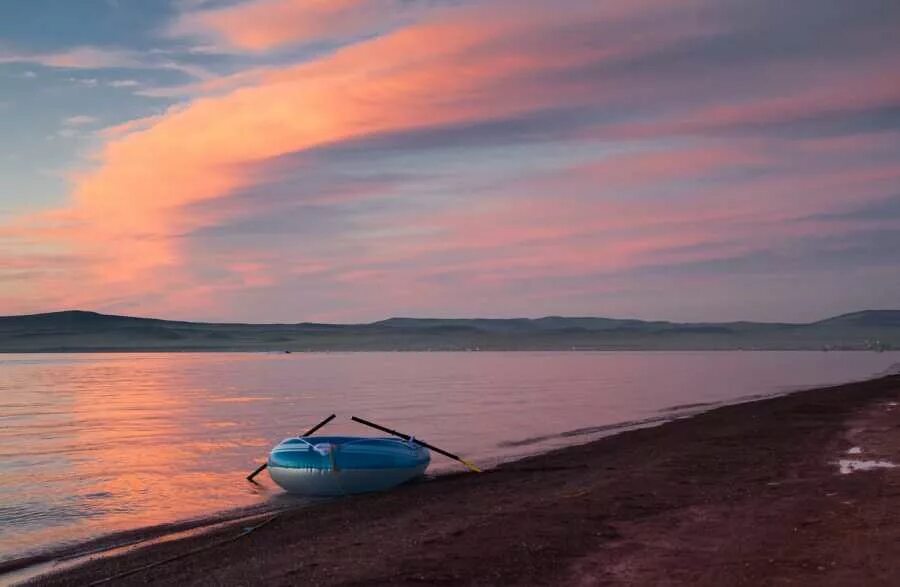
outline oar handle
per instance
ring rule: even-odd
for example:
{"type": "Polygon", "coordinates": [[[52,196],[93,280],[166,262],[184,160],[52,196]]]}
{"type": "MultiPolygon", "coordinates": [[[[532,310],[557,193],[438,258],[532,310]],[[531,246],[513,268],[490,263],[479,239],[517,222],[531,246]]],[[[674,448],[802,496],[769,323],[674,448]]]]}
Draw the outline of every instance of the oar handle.
{"type": "MultiPolygon", "coordinates": [[[[331,414],[331,415],[309,430],[301,436],[309,436],[313,434],[332,420],[336,417],[336,414],[331,414]]],[[[246,478],[247,480],[252,482],[255,477],[260,473],[267,468],[268,464],[267,461],[261,465],[249,475],[246,478]]]]}
{"type": "Polygon", "coordinates": [[[249,475],[245,478],[249,481],[253,481],[254,478],[265,469],[267,468],[268,464],[269,463],[265,462],[256,469],[249,475]]]}
{"type": "Polygon", "coordinates": [[[467,461],[454,454],[434,446],[428,443],[400,432],[391,429],[357,417],[351,416],[352,420],[389,434],[396,436],[408,441],[412,441],[428,449],[460,462],[475,471],[480,471],[479,469],[467,461]]]}

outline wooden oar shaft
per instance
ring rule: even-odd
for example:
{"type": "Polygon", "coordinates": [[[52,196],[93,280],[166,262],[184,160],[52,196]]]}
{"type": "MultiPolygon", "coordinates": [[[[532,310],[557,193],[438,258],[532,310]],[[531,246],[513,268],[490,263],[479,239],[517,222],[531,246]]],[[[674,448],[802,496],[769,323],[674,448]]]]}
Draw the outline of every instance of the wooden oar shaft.
{"type": "Polygon", "coordinates": [[[355,421],[387,433],[404,439],[408,441],[411,439],[418,444],[433,451],[458,461],[463,462],[463,459],[456,455],[413,437],[354,416],[351,419],[355,421]]]}
{"type": "MultiPolygon", "coordinates": [[[[334,413],[302,435],[303,437],[310,436],[328,423],[337,416],[334,413]]],[[[261,465],[249,475],[245,478],[249,481],[252,481],[257,475],[267,468],[268,464],[267,462],[261,465]]]]}

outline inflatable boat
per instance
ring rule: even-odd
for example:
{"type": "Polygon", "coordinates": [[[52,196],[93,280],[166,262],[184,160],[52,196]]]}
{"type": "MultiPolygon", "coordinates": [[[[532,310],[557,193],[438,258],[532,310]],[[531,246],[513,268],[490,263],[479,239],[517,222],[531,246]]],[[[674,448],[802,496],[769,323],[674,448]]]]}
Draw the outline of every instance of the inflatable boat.
{"type": "Polygon", "coordinates": [[[267,463],[271,478],[281,487],[290,493],[310,496],[331,496],[382,491],[423,475],[430,462],[430,451],[412,439],[408,441],[397,438],[330,436],[296,437],[286,439],[273,448],[269,455],[267,463]]]}

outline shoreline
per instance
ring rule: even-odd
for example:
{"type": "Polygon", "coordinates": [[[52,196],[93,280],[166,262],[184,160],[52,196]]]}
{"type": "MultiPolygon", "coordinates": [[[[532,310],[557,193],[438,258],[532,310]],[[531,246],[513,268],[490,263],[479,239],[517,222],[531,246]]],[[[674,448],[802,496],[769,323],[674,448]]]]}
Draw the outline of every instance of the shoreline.
{"type": "MultiPolygon", "coordinates": [[[[190,556],[119,578],[113,584],[143,584],[148,578],[167,583],[304,583],[319,585],[446,583],[451,584],[552,584],[567,576],[570,583],[681,581],[670,566],[684,567],[684,582],[715,584],[716,572],[737,573],[748,581],[768,581],[787,576],[828,582],[828,572],[846,571],[834,557],[847,557],[847,529],[813,537],[814,547],[789,558],[807,557],[817,548],[833,557],[807,577],[804,565],[760,564],[762,554],[746,558],[747,549],[774,554],[776,562],[797,545],[770,539],[784,529],[784,519],[771,519],[772,511],[809,517],[809,501],[851,490],[868,495],[866,508],[897,512],[900,505],[900,467],[838,476],[835,463],[848,448],[847,430],[865,429],[865,424],[850,424],[868,410],[871,418],[890,417],[894,426],[877,425],[900,438],[900,409],[872,408],[900,398],[900,375],[862,382],[802,391],[717,408],[652,427],[631,430],[504,464],[481,475],[453,474],[379,494],[352,497],[256,517],[265,519],[265,526],[244,534],[245,519],[223,523],[214,529],[100,558],[59,573],[35,578],[33,584],[84,585],[196,551],[190,556]],[[729,513],[721,521],[744,519],[742,527],[706,528],[697,539],[705,544],[718,534],[720,543],[714,548],[707,544],[703,557],[679,555],[676,560],[660,560],[659,543],[669,539],[669,549],[690,548],[676,534],[711,517],[697,514],[700,509],[729,513]],[[736,531],[745,536],[736,552],[733,542],[736,531]],[[223,556],[232,563],[221,568],[223,556]]],[[[882,562],[855,567],[859,580],[872,584],[900,578],[900,520],[893,514],[870,547],[882,562]],[[896,537],[891,548],[883,538],[896,537]]],[[[900,464],[900,455],[890,454],[900,443],[882,442],[881,454],[864,455],[900,464]]],[[[817,512],[818,522],[798,525],[816,531],[827,511],[817,512]]]]}
{"type": "Polygon", "coordinates": [[[104,557],[119,551],[128,550],[159,542],[163,542],[184,535],[201,533],[217,527],[256,519],[281,511],[267,502],[258,505],[215,512],[200,517],[181,519],[163,523],[112,532],[84,540],[54,545],[44,549],[37,549],[11,559],[0,562],[0,587],[17,583],[19,575],[28,578],[40,576],[36,569],[48,566],[69,566],[74,560],[88,560],[93,557],[104,557]]]}
{"type": "MultiPolygon", "coordinates": [[[[0,587],[19,584],[23,581],[45,574],[44,567],[50,566],[52,572],[56,572],[54,567],[69,568],[74,560],[85,561],[173,539],[182,535],[203,533],[221,526],[258,519],[281,512],[310,507],[336,499],[307,497],[303,504],[290,506],[279,505],[270,500],[249,506],[213,511],[194,517],[181,518],[148,526],[142,526],[98,535],[90,538],[38,548],[7,560],[0,560],[0,587]],[[14,579],[21,574],[25,579],[14,579]]],[[[584,428],[568,430],[555,434],[502,442],[503,447],[524,447],[550,439],[586,437],[566,445],[527,451],[503,460],[492,462],[481,467],[488,472],[502,465],[511,465],[523,460],[587,444],[629,431],[658,426],[680,419],[688,419],[704,412],[722,407],[778,397],[814,388],[804,386],[786,388],[766,394],[753,394],[725,400],[674,405],[659,411],[659,415],[584,428]]],[[[411,485],[436,481],[443,477],[465,474],[463,470],[445,469],[436,473],[427,473],[422,479],[411,481],[411,485]]]]}

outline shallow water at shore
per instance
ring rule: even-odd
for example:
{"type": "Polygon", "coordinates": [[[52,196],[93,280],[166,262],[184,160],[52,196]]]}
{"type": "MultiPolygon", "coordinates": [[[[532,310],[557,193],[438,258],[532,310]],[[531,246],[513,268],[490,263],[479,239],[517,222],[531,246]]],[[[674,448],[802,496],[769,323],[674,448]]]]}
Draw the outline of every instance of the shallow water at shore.
{"type": "MultiPolygon", "coordinates": [[[[368,430],[348,421],[354,414],[406,431],[484,464],[580,442],[636,424],[657,422],[729,402],[792,389],[858,379],[877,374],[898,361],[897,353],[745,352],[531,352],[519,353],[186,354],[8,355],[0,358],[0,561],[57,545],[142,526],[207,515],[223,509],[292,502],[263,475],[260,486],[243,480],[277,440],[299,432],[333,411],[340,415],[327,432],[366,435],[368,430]]],[[[434,471],[449,470],[454,464],[435,460],[434,471]]]]}

